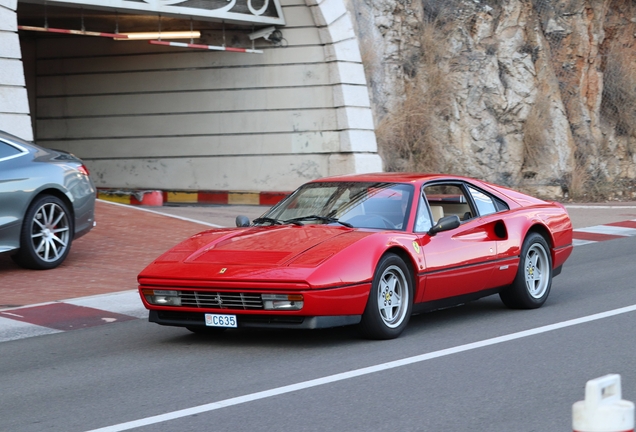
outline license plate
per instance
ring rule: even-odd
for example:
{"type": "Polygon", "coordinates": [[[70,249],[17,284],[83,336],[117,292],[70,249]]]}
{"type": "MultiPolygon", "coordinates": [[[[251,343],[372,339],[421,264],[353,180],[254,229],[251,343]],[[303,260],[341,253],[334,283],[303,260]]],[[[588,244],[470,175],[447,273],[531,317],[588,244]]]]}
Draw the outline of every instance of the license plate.
{"type": "Polygon", "coordinates": [[[235,315],[210,314],[205,314],[205,322],[206,326],[218,327],[222,327],[237,328],[237,320],[235,315]]]}

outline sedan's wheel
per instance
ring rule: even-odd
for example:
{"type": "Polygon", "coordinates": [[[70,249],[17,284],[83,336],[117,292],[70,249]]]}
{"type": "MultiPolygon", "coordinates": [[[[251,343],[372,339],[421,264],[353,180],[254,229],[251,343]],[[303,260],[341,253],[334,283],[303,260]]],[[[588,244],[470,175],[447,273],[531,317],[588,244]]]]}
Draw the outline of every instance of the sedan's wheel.
{"type": "Polygon", "coordinates": [[[548,245],[545,239],[540,235],[536,233],[531,233],[526,239],[523,244],[520,262],[517,275],[512,285],[508,287],[499,294],[505,305],[511,308],[526,309],[539,308],[546,300],[550,291],[552,280],[552,263],[548,245]]]}
{"type": "Polygon", "coordinates": [[[52,269],[61,264],[69,253],[73,235],[73,223],[70,211],[64,202],[54,196],[42,196],[35,200],[28,209],[25,215],[22,228],[20,242],[20,249],[13,259],[21,266],[33,269],[52,269]]]}
{"type": "Polygon", "coordinates": [[[360,329],[364,336],[374,339],[390,339],[398,337],[403,331],[410,319],[413,295],[413,286],[411,273],[403,260],[394,254],[387,254],[380,261],[376,269],[367,305],[360,324],[360,329]]]}

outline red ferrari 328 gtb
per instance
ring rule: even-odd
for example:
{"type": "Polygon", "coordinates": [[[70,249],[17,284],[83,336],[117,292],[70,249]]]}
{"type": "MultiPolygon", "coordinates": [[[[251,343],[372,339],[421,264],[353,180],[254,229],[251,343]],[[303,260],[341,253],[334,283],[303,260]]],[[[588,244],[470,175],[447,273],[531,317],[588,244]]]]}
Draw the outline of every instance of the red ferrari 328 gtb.
{"type": "Polygon", "coordinates": [[[144,305],[150,310],[149,321],[164,325],[185,327],[196,333],[212,333],[234,327],[315,328],[356,325],[366,337],[381,339],[395,338],[403,332],[412,314],[447,307],[497,293],[507,307],[524,309],[539,308],[549,296],[553,277],[559,274],[572,249],[572,225],[565,208],[559,203],[545,201],[499,186],[468,178],[455,176],[394,173],[381,173],[324,178],[307,183],[251,223],[246,217],[237,217],[237,227],[204,231],[179,244],[156,259],[138,277],[140,294],[144,305]]]}

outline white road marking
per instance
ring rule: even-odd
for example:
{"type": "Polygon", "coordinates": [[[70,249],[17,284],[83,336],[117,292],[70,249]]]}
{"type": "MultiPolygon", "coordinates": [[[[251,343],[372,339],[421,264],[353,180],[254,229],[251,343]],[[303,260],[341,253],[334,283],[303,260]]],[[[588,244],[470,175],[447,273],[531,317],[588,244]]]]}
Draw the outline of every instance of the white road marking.
{"type": "Polygon", "coordinates": [[[0,317],[0,342],[4,342],[22,339],[37,336],[52,334],[62,332],[61,330],[57,330],[33,324],[23,322],[12,319],[0,317]]]}
{"type": "MultiPolygon", "coordinates": [[[[0,310],[0,342],[4,342],[28,338],[38,336],[63,332],[63,330],[59,330],[11,319],[12,315],[17,318],[24,318],[18,312],[22,309],[31,308],[59,303],[71,304],[77,306],[82,306],[143,319],[147,319],[148,313],[142,303],[137,290],[131,290],[107,294],[101,294],[54,302],[50,302],[28,305],[10,309],[0,310]]],[[[106,322],[113,322],[118,320],[110,318],[101,318],[106,322]]]]}
{"type": "Polygon", "coordinates": [[[125,207],[125,208],[138,210],[169,217],[190,222],[196,223],[216,228],[223,228],[223,226],[193,219],[161,212],[139,207],[138,206],[130,205],[99,199],[98,201],[106,203],[113,205],[125,207]]]}
{"type": "Polygon", "coordinates": [[[577,239],[573,239],[573,246],[581,246],[586,244],[597,243],[596,241],[584,240],[577,239]]]}
{"type": "Polygon", "coordinates": [[[602,234],[616,235],[625,236],[636,236],[636,229],[632,228],[621,227],[606,225],[600,225],[584,228],[580,228],[575,230],[575,232],[582,232],[602,234]]]}
{"type": "Polygon", "coordinates": [[[0,312],[0,314],[4,315],[8,315],[13,316],[20,318],[24,318],[23,317],[22,315],[15,314],[8,312],[0,312]]]}
{"type": "Polygon", "coordinates": [[[631,312],[636,311],[636,304],[625,307],[561,322],[458,346],[358,369],[259,392],[184,409],[93,430],[88,432],[114,432],[123,431],[169,421],[193,415],[217,410],[228,407],[285,394],[374,373],[422,362],[434,359],[498,344],[553,331],[631,312]]]}
{"type": "Polygon", "coordinates": [[[131,290],[107,294],[103,294],[72,299],[63,301],[64,303],[87,307],[125,315],[133,316],[139,318],[148,318],[148,312],[143,305],[138,290],[131,290]]]}

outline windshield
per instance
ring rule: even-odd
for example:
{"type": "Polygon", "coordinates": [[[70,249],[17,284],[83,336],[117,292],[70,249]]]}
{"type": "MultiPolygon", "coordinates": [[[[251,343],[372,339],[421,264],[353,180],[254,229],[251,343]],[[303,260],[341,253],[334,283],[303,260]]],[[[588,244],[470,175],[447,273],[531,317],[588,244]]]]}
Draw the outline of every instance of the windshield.
{"type": "Polygon", "coordinates": [[[406,226],[407,218],[409,213],[414,189],[412,185],[406,184],[367,182],[321,182],[304,185],[254,222],[258,224],[299,223],[337,223],[358,228],[396,229],[403,230],[406,226]]]}

